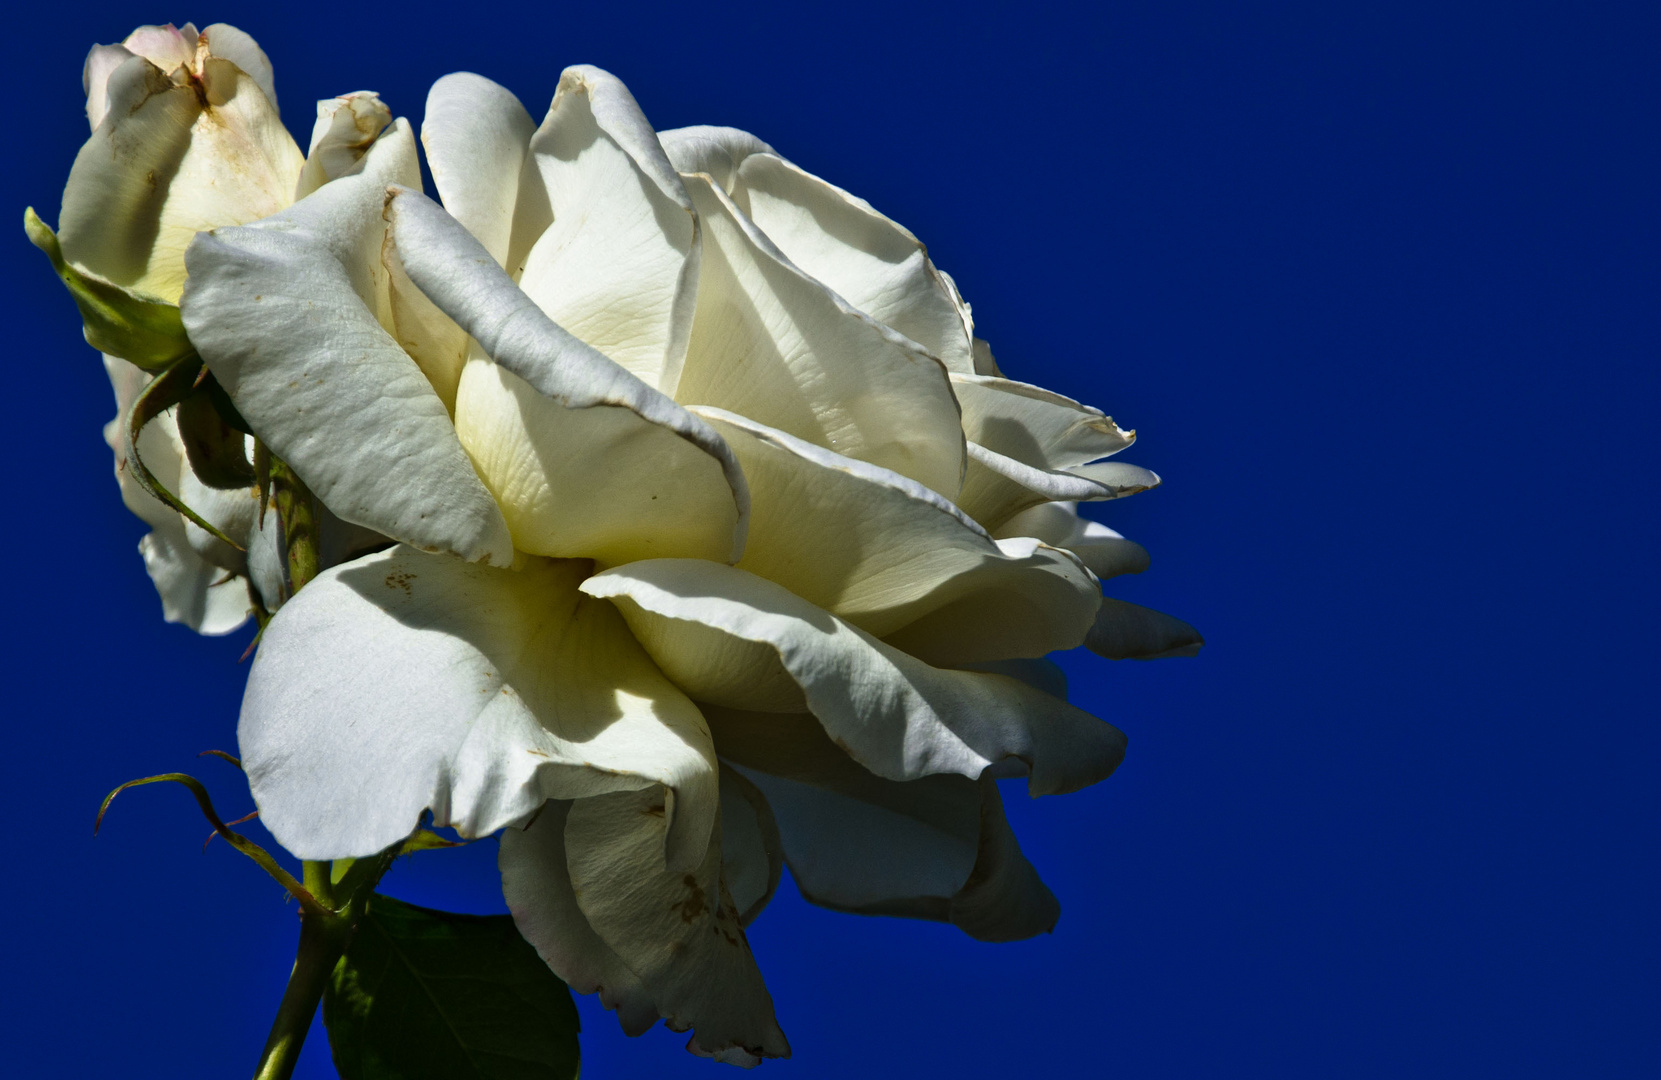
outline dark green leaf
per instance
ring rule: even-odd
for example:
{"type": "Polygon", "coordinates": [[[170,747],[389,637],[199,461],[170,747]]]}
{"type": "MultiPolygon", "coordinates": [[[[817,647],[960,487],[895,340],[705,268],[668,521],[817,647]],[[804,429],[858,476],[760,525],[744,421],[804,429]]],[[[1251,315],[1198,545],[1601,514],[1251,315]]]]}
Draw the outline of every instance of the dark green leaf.
{"type": "Polygon", "coordinates": [[[192,353],[160,372],[137,396],[130,407],[125,426],[127,468],[130,476],[146,492],[176,510],[205,531],[240,551],[246,550],[244,545],[231,538],[205,519],[159,482],[142,460],[137,449],[138,437],[144,426],[169,409],[183,402],[195,389],[197,376],[202,372],[202,360],[192,353]]]}
{"type": "Polygon", "coordinates": [[[509,916],[470,916],[425,909],[375,894],[325,993],[323,1012],[336,1067],[343,1080],[571,1080],[579,1073],[578,1018],[568,990],[521,937],[509,916]]]}

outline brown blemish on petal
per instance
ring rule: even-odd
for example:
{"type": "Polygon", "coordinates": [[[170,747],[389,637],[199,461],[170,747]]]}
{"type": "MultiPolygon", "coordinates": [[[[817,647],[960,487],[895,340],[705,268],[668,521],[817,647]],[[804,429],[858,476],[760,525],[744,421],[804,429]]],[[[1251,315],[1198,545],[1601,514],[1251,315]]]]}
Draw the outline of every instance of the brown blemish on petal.
{"type": "Polygon", "coordinates": [[[683,877],[683,883],[688,891],[686,897],[678,903],[671,905],[671,909],[679,911],[683,922],[690,924],[704,916],[708,910],[705,892],[693,874],[688,874],[683,877]]]}
{"type": "Polygon", "coordinates": [[[411,582],[415,581],[416,575],[403,570],[394,570],[385,577],[385,584],[390,588],[401,588],[407,596],[412,596],[411,582]]]}

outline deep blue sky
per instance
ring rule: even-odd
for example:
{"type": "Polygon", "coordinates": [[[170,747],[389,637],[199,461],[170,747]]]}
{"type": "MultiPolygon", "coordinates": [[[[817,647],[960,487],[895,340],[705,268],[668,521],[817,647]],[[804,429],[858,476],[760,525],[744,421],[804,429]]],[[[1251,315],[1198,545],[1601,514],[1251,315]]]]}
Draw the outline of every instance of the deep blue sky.
{"type": "MultiPolygon", "coordinates": [[[[1160,471],[1168,484],[1099,514],[1152,551],[1153,569],[1115,592],[1192,620],[1211,642],[1199,659],[1140,664],[1068,659],[1075,699],[1130,734],[1128,761],[1110,781],[1080,796],[1009,803],[1022,843],[1064,904],[1054,936],[1010,946],[979,945],[942,926],[856,918],[809,908],[787,884],[750,935],[797,1056],[763,1071],[784,1076],[1443,1077],[1651,1077],[1657,1063],[1657,718],[1653,681],[1658,314],[1655,6],[1410,4],[1011,6],[1004,12],[889,0],[822,7],[547,5],[520,19],[488,6],[240,4],[192,9],[106,3],[37,6],[10,18],[10,140],[0,206],[55,218],[62,181],[85,131],[78,77],[85,50],[147,21],[233,21],[270,52],[290,126],[305,144],[314,98],[369,87],[418,123],[428,84],[464,68],[503,81],[539,116],[565,64],[595,62],[624,78],[658,128],[705,122],[742,126],[911,227],[959,282],[1007,371],[1099,405],[1141,436],[1126,458],[1160,471]]],[[[67,300],[19,229],[2,249],[9,313],[3,548],[10,782],[3,1025],[13,1075],[233,1076],[249,1073],[292,956],[294,921],[277,888],[208,833],[183,790],[151,788],[123,796],[96,842],[89,829],[99,797],[123,778],[184,767],[208,778],[227,817],[251,806],[234,770],[194,752],[233,744],[247,633],[212,641],[163,625],[99,436],[111,399],[67,300]]],[[[581,999],[586,1077],[722,1076],[660,1029],[631,1042],[590,999],[581,999]]],[[[491,843],[401,863],[387,891],[441,907],[502,910],[491,843]]],[[[301,1075],[332,1077],[318,1030],[301,1075]]]]}

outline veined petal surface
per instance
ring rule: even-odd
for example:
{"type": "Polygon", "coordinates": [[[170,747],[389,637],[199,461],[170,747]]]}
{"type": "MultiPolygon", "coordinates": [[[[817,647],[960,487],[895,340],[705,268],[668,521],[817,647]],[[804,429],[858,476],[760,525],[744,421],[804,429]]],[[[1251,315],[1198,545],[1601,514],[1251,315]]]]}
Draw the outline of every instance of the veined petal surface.
{"type": "Polygon", "coordinates": [[[493,569],[398,547],[323,572],[283,607],[267,627],[251,672],[239,728],[244,766],[264,823],[287,849],[305,859],[355,857],[381,850],[412,830],[422,811],[472,837],[524,820],[549,800],[661,786],[671,794],[659,823],[657,860],[684,872],[700,866],[717,817],[717,774],[707,728],[697,708],[654,667],[611,606],[580,595],[575,586],[591,569],[586,562],[533,559],[520,571],[493,569]]]}

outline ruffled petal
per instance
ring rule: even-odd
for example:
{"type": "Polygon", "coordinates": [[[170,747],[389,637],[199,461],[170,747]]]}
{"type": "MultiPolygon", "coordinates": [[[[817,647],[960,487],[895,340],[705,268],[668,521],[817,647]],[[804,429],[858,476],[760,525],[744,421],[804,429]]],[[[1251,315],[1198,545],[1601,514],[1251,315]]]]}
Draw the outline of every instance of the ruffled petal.
{"type": "Polygon", "coordinates": [[[1026,540],[1000,544],[939,494],[897,473],[845,457],[722,410],[694,407],[724,438],[742,464],[752,497],[749,542],[739,567],[783,585],[797,595],[880,637],[900,632],[933,664],[1043,654],[1080,645],[1094,618],[1099,596],[1097,584],[1077,561],[1062,552],[1026,540]]]}
{"type": "MultiPolygon", "coordinates": [[[[519,284],[549,318],[653,387],[672,392],[686,352],[698,283],[698,226],[691,201],[633,97],[618,79],[595,67],[579,66],[566,69],[546,118],[530,142],[530,154],[551,218],[527,255],[519,284]]],[[[529,205],[533,193],[520,195],[529,205]]]]}
{"type": "Polygon", "coordinates": [[[192,341],[238,408],[277,455],[294,468],[323,503],[341,518],[423,549],[508,566],[514,556],[506,522],[463,450],[445,406],[419,367],[384,328],[378,313],[390,309],[390,283],[381,259],[387,184],[413,181],[414,145],[406,123],[398,121],[369,153],[361,173],[333,182],[284,213],[250,227],[219,229],[197,240],[190,252],[190,281],[181,310],[192,341]]]}
{"type": "Polygon", "coordinates": [[[78,269],[149,297],[177,303],[185,283],[185,250],[199,231],[260,220],[290,205],[304,159],[257,81],[228,60],[210,57],[203,64],[200,79],[177,82],[143,57],[123,61],[107,78],[107,114],[78,154],[65,189],[58,233],[64,255],[78,269]]]}
{"type": "Polygon", "coordinates": [[[1007,676],[935,668],[874,638],[773,583],[739,569],[697,560],[651,560],[613,568],[582,583],[584,593],[612,599],[659,667],[692,698],[755,711],[760,700],[792,682],[832,739],[878,776],[901,781],[943,772],[978,778],[992,764],[1027,773],[1033,794],[1065,793],[1106,778],[1123,758],[1124,736],[1116,728],[1007,676]]]}
{"type": "Polygon", "coordinates": [[[1150,660],[1198,655],[1205,640],[1192,626],[1171,616],[1137,605],[1111,598],[1104,598],[1100,612],[1085,644],[1099,655],[1112,660],[1129,659],[1150,660]]]}
{"type": "Polygon", "coordinates": [[[497,570],[396,547],[322,573],[283,607],[266,628],[245,695],[239,730],[245,768],[264,823],[288,850],[308,860],[353,857],[380,850],[411,831],[423,809],[467,836],[479,836],[527,818],[550,798],[572,798],[662,785],[672,793],[656,858],[684,871],[700,866],[717,814],[717,774],[706,725],[697,709],[652,665],[610,605],[589,600],[575,591],[589,564],[534,559],[521,571],[497,570]]]}
{"type": "Polygon", "coordinates": [[[430,89],[420,134],[436,187],[445,209],[469,230],[499,264],[506,266],[525,160],[536,125],[516,96],[493,81],[464,71],[444,76],[430,89]]]}
{"type": "Polygon", "coordinates": [[[791,263],[707,177],[691,173],[685,179],[704,231],[696,316],[686,362],[674,397],[681,402],[725,409],[847,456],[899,472],[950,498],[957,493],[962,478],[964,446],[957,406],[941,363],[910,341],[866,316],[791,263]]]}
{"type": "Polygon", "coordinates": [[[747,489],[738,463],[722,439],[706,424],[549,320],[467,231],[430,201],[408,191],[395,195],[390,211],[400,257],[412,280],[494,360],[472,359],[463,373],[457,399],[456,428],[476,467],[504,510],[518,548],[542,555],[591,557],[609,563],[669,555],[731,560],[741,554],[748,507],[747,489]]]}
{"type": "Polygon", "coordinates": [[[879,778],[861,767],[836,746],[809,716],[710,709],[707,713],[721,758],[741,768],[765,794],[778,820],[785,855],[798,888],[810,902],[842,911],[950,921],[981,940],[1015,940],[1053,929],[1060,907],[1021,852],[1006,821],[995,781],[933,775],[902,783],[879,778]]]}

